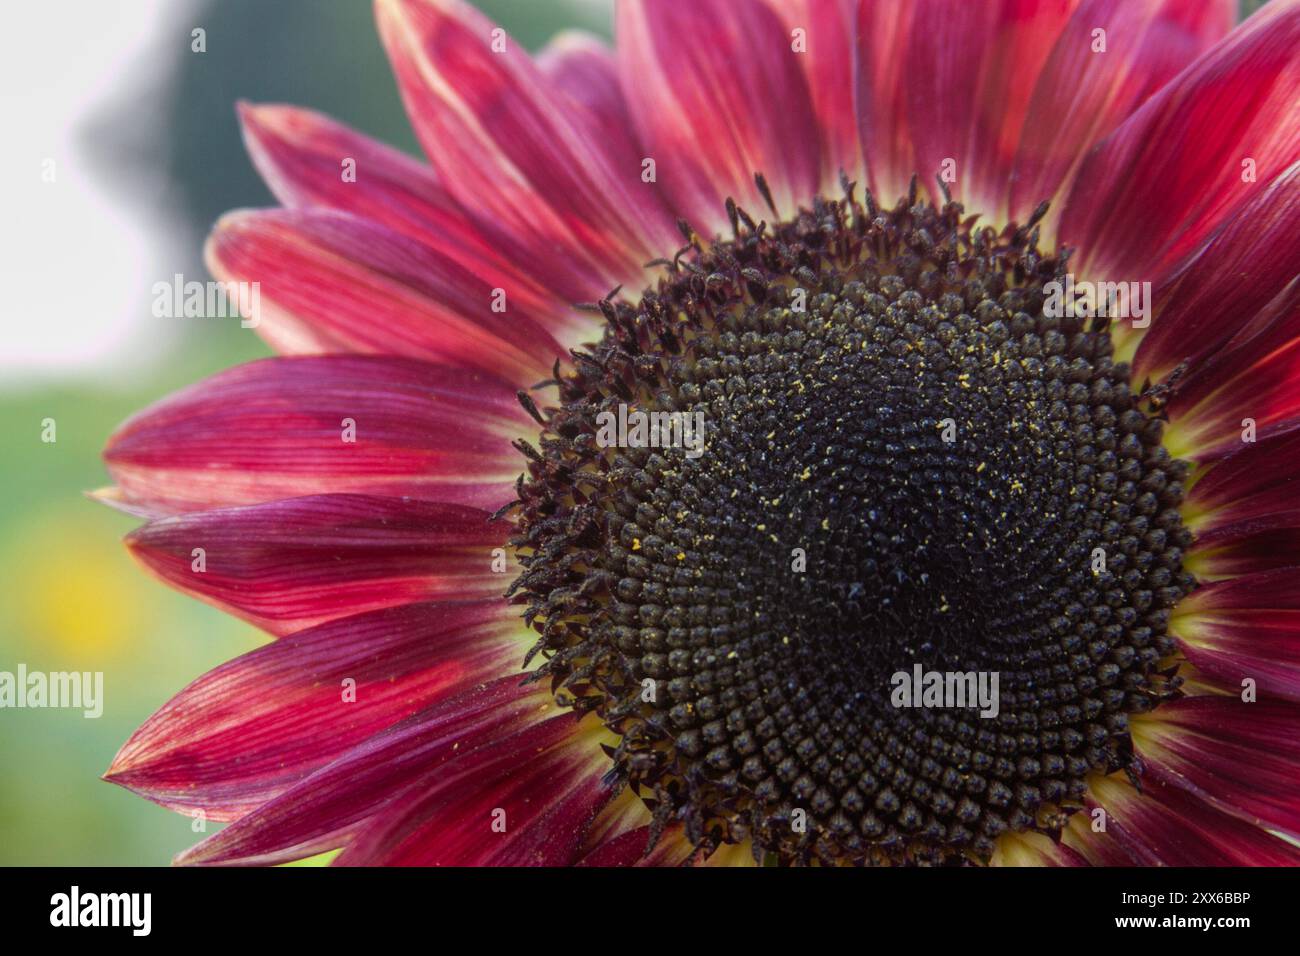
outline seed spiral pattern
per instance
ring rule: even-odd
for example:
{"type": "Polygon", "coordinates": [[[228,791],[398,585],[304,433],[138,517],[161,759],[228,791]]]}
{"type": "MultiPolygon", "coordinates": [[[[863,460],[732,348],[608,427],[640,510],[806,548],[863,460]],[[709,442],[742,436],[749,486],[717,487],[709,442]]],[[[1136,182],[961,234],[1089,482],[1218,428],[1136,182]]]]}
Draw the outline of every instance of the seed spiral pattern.
{"type": "Polygon", "coordinates": [[[513,505],[522,573],[509,592],[539,636],[540,669],[566,704],[598,715],[618,736],[610,779],[634,787],[653,812],[657,831],[678,820],[701,851],[750,838],[759,860],[781,863],[985,863],[1007,829],[1057,833],[1081,803],[1089,773],[1137,773],[1127,719],[1178,693],[1166,628],[1170,609],[1195,583],[1181,563],[1190,539],[1178,512],[1188,468],[1162,448],[1158,396],[1133,393],[1126,364],[1115,363],[1106,322],[1045,316],[1045,284],[1065,275],[1065,260],[1039,253],[1036,220],[997,232],[949,201],[938,209],[915,194],[888,211],[846,186],[844,199],[819,199],[792,221],[760,224],[729,202],[733,239],[707,243],[682,224],[687,243],[635,305],[612,296],[597,305],[607,322],[601,342],[573,355],[574,371],[556,374],[559,404],[540,410],[525,392],[520,399],[543,425],[540,447],[517,443],[530,460],[513,505]],[[999,713],[990,719],[969,708],[900,708],[891,699],[891,674],[929,671],[998,673],[999,713]],[[604,411],[617,415],[628,410],[702,413],[705,431],[698,459],[681,448],[606,447],[598,440],[604,411]]]}

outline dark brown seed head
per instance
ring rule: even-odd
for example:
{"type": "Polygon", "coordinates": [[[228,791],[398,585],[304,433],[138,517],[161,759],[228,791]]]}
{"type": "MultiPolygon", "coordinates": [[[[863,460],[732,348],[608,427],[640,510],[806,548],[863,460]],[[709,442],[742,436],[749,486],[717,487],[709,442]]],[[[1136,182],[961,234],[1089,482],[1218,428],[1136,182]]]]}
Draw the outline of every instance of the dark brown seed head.
{"type": "Polygon", "coordinates": [[[730,205],[735,238],[706,245],[695,237],[639,302],[605,302],[606,333],[559,381],[559,404],[540,410],[545,432],[520,488],[515,547],[525,570],[511,590],[539,635],[540,673],[572,707],[595,711],[620,737],[611,773],[637,789],[661,825],[678,820],[701,849],[752,838],[757,857],[784,863],[986,862],[998,835],[1010,829],[1054,833],[1081,804],[1087,774],[1134,768],[1127,719],[1176,692],[1177,679],[1159,665],[1174,649],[1166,631],[1169,609],[1194,585],[1181,560],[1190,539],[1177,512],[1187,468],[1163,450],[1160,424],[1130,387],[1128,367],[1114,363],[1108,331],[1044,314],[1044,285],[1065,273],[1064,261],[1038,252],[1036,230],[976,228],[957,205],[906,204],[888,211],[849,198],[819,201],[792,222],[759,225],[730,205]],[[924,671],[999,675],[996,718],[967,707],[896,707],[893,675],[924,671]],[[681,447],[608,447],[599,438],[621,412],[679,412],[705,424],[697,458],[681,447]]]}

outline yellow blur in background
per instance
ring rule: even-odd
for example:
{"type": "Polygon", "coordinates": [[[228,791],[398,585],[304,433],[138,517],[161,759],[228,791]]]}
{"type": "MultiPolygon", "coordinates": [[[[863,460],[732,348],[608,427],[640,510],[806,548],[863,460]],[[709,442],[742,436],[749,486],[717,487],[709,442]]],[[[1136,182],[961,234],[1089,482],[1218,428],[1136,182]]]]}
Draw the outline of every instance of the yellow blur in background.
{"type": "Polygon", "coordinates": [[[102,715],[88,718],[81,709],[2,709],[0,721],[0,864],[162,864],[203,835],[192,832],[192,821],[158,807],[98,779],[121,744],[150,713],[201,672],[265,640],[255,629],[166,589],[147,576],[128,555],[120,540],[137,522],[84,497],[82,491],[105,480],[98,458],[101,441],[135,397],[71,393],[3,400],[3,446],[11,451],[0,489],[6,503],[0,523],[0,576],[6,597],[0,604],[0,670],[103,673],[102,715]],[[55,422],[55,442],[42,441],[50,418],[55,422]]]}

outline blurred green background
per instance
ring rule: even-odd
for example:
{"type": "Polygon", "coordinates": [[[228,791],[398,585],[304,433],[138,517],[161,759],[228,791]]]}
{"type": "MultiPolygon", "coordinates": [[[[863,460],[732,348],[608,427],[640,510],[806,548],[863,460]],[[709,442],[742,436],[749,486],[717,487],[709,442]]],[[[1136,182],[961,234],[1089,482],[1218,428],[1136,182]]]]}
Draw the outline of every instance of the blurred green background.
{"type": "MultiPolygon", "coordinates": [[[[105,439],[125,417],[171,391],[235,363],[270,354],[260,340],[234,320],[166,320],[184,324],[167,359],[122,386],[57,387],[43,384],[0,389],[0,446],[5,449],[0,489],[0,576],[6,595],[0,606],[0,670],[103,671],[107,706],[98,720],[71,709],[0,710],[0,864],[163,864],[200,838],[189,820],[98,779],[131,732],[169,697],[206,670],[266,639],[252,627],[157,584],[130,560],[119,540],[138,523],[82,495],[109,482],[99,457],[105,439]],[[48,417],[57,422],[57,442],[40,442],[41,422],[48,417]]],[[[244,154],[234,114],[235,100],[283,101],[320,109],[382,140],[418,152],[375,30],[370,0],[224,0],[199,5],[175,30],[175,61],[148,67],[171,73],[152,93],[99,115],[78,132],[98,161],[96,171],[115,192],[126,194],[145,216],[163,204],[182,219],[181,240],[151,270],[149,284],[182,272],[187,278],[207,278],[199,250],[210,224],[226,209],[274,204],[244,154]],[[207,31],[207,54],[189,55],[191,21],[207,31]]],[[[485,0],[478,5],[520,42],[536,49],[559,27],[582,26],[609,35],[609,13],[597,3],[567,3],[556,0],[485,0]]],[[[141,309],[149,309],[148,283],[141,294],[141,309]]]]}
{"type": "MultiPolygon", "coordinates": [[[[82,497],[108,480],[98,456],[105,439],[127,415],[175,389],[238,362],[269,354],[254,334],[231,321],[185,320],[175,349],[128,386],[58,387],[43,385],[0,390],[0,438],[6,459],[0,483],[0,576],[6,595],[0,606],[0,670],[104,671],[107,707],[96,721],[69,710],[5,710],[0,718],[0,864],[162,864],[198,839],[190,821],[98,780],[120,744],[160,704],[199,674],[265,639],[251,627],[158,585],[133,564],[118,541],[137,522],[82,497]],[[42,419],[57,420],[57,443],[39,441],[42,419]]],[[[205,276],[199,251],[209,225],[226,209],[271,204],[271,198],[245,158],[233,112],[236,99],[291,102],[325,111],[380,139],[417,152],[373,26],[370,0],[222,0],[196,6],[191,21],[207,30],[207,55],[188,56],[190,23],[175,26],[175,62],[149,66],[167,74],[166,82],[96,117],[79,132],[98,159],[98,175],[146,214],[166,210],[181,219],[181,236],[149,280],[205,276]]],[[[535,49],[561,26],[583,26],[608,35],[610,11],[598,0],[481,0],[479,5],[518,40],[535,49]]]]}

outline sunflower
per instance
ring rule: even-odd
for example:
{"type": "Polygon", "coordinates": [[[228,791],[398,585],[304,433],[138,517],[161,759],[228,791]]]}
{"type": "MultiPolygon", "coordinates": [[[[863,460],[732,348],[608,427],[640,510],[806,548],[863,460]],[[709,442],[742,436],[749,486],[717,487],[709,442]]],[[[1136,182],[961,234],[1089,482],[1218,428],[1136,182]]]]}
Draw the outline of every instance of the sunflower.
{"type": "Polygon", "coordinates": [[[166,807],[230,824],[177,858],[184,863],[277,863],[336,849],[343,864],[1279,864],[1300,862],[1300,516],[1292,485],[1300,438],[1300,3],[1274,0],[1236,28],[1231,0],[619,0],[614,52],[586,34],[562,34],[536,57],[457,0],[379,0],[376,19],[427,166],[316,113],[280,105],[239,107],[249,152],[283,208],[230,213],[214,227],[206,258],[221,281],[259,283],[258,331],[280,355],[218,374],[132,417],[108,442],[109,502],[149,519],[126,543],[164,582],[261,626],[277,639],[198,678],[143,724],[118,753],[106,777],[166,807]],[[929,695],[929,674],[996,680],[988,710],[929,695]],[[925,700],[901,706],[897,693],[915,672],[925,700]]]}

